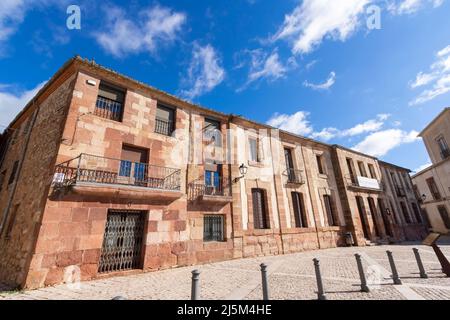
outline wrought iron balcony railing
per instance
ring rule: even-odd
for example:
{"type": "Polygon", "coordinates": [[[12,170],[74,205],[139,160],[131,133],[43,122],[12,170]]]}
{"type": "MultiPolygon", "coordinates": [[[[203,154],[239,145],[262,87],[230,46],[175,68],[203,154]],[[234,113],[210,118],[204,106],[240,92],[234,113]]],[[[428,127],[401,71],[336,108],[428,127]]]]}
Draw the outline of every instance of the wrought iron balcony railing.
{"type": "Polygon", "coordinates": [[[292,168],[289,168],[285,170],[284,175],[287,176],[287,183],[294,184],[304,184],[303,173],[303,171],[301,170],[296,170],[292,168]]]}
{"type": "Polygon", "coordinates": [[[154,189],[167,190],[180,190],[181,181],[180,178],[180,170],[176,169],[117,159],[102,157],[86,154],[82,154],[77,157],[56,166],[55,171],[53,184],[57,187],[61,187],[75,185],[78,183],[89,183],[113,185],[135,186],[154,189]]]}
{"type": "Polygon", "coordinates": [[[161,134],[169,136],[171,136],[173,131],[174,125],[172,121],[170,121],[163,119],[159,118],[155,118],[155,132],[161,134]]]}
{"type": "Polygon", "coordinates": [[[371,178],[363,177],[359,177],[355,175],[354,175],[349,174],[345,176],[346,185],[351,187],[365,189],[375,190],[379,190],[379,191],[383,190],[382,184],[379,180],[371,178]]]}
{"type": "Polygon", "coordinates": [[[122,103],[117,101],[100,96],[97,97],[95,112],[94,110],[95,115],[108,119],[116,121],[122,121],[123,105],[122,103]]]}
{"type": "Polygon", "coordinates": [[[207,183],[202,179],[198,179],[188,184],[188,193],[189,199],[194,200],[201,196],[208,196],[227,197],[231,196],[231,186],[228,180],[229,179],[225,180],[221,177],[215,179],[209,183],[207,183]]]}

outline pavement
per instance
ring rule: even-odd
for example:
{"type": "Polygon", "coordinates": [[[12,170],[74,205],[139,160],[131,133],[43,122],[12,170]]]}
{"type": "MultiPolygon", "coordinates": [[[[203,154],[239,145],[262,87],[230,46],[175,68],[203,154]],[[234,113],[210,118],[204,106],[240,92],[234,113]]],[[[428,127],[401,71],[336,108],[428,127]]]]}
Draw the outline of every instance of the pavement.
{"type": "MultiPolygon", "coordinates": [[[[101,279],[73,284],[66,284],[27,291],[2,292],[0,286],[0,300],[110,300],[118,295],[130,300],[190,300],[191,284],[191,271],[197,268],[200,272],[200,298],[206,300],[262,300],[260,263],[268,264],[269,293],[270,299],[289,300],[308,300],[317,299],[317,286],[313,258],[319,259],[325,293],[328,300],[450,300],[450,279],[441,270],[440,264],[431,248],[423,245],[410,243],[411,244],[336,248],[305,252],[293,254],[233,260],[197,266],[176,268],[167,270],[101,279]],[[371,292],[361,292],[360,279],[354,253],[361,253],[364,270],[371,292]],[[386,250],[392,251],[396,265],[402,284],[394,286],[386,250]],[[412,248],[418,248],[426,271],[428,275],[427,279],[421,279],[412,248]]],[[[440,245],[444,254],[450,259],[450,244],[440,245]]]]}

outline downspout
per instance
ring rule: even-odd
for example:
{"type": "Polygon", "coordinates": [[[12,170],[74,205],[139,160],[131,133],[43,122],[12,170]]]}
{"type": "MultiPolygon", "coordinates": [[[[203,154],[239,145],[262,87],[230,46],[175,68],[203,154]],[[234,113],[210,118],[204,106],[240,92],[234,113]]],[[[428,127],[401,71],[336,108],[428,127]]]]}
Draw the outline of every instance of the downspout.
{"type": "MultiPolygon", "coordinates": [[[[31,135],[34,128],[35,123],[40,110],[39,108],[36,110],[34,110],[31,126],[28,132],[20,161],[17,169],[16,176],[13,183],[12,189],[8,198],[8,203],[4,211],[3,216],[0,227],[0,235],[3,233],[5,224],[9,216],[9,212],[16,192],[17,186],[18,181],[19,181],[23,165],[28,148],[30,140],[31,135]]],[[[34,109],[36,103],[36,99],[34,97],[32,104],[34,109]]]]}
{"type": "MultiPolygon", "coordinates": [[[[232,153],[231,151],[233,147],[230,140],[232,135],[231,132],[231,128],[230,124],[232,120],[233,116],[229,115],[231,116],[228,116],[227,127],[227,145],[226,152],[227,150],[226,159],[227,163],[228,161],[228,166],[229,186],[229,190],[232,201],[230,206],[231,224],[231,237],[233,240],[233,250],[234,248],[234,237],[235,233],[234,226],[234,219],[233,200],[234,202],[232,188],[233,188],[232,175],[232,168],[233,160],[231,159],[232,153]]],[[[242,247],[241,250],[243,249],[242,247]]]]}
{"type": "Polygon", "coordinates": [[[277,189],[276,178],[273,153],[272,140],[272,134],[270,134],[270,140],[269,140],[271,152],[271,158],[273,174],[274,184],[275,195],[277,208],[278,213],[279,227],[279,233],[281,241],[282,249],[282,253],[285,254],[285,250],[283,238],[281,218],[280,213],[280,209],[278,199],[278,194],[277,189]]]}

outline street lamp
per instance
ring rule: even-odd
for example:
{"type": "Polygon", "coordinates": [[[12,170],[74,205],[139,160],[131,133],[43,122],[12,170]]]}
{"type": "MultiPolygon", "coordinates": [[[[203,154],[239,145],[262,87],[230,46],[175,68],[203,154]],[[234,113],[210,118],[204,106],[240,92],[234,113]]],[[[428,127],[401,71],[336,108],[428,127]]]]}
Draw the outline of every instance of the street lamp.
{"type": "Polygon", "coordinates": [[[427,197],[425,194],[422,194],[421,199],[422,197],[422,199],[424,203],[427,197]]]}
{"type": "Polygon", "coordinates": [[[233,183],[236,183],[245,176],[248,170],[248,167],[246,166],[242,163],[239,168],[239,171],[241,175],[240,177],[236,177],[233,181],[235,182],[233,183]]]}

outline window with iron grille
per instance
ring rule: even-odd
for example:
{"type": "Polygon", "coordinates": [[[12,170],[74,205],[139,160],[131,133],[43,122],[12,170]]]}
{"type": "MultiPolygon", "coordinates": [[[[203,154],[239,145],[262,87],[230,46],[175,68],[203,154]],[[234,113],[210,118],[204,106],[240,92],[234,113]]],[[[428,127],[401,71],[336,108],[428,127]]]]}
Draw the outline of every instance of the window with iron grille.
{"type": "Polygon", "coordinates": [[[224,216],[222,215],[205,215],[204,218],[204,234],[203,239],[205,242],[218,241],[223,241],[225,240],[224,233],[224,216]]]}
{"type": "Polygon", "coordinates": [[[114,86],[101,82],[99,88],[94,114],[101,117],[112,120],[122,122],[124,99],[125,101],[125,91],[114,86]]]}
{"type": "Polygon", "coordinates": [[[266,197],[265,190],[261,189],[252,189],[252,194],[254,229],[269,229],[270,227],[268,221],[268,216],[266,204],[266,197]]]}
{"type": "Polygon", "coordinates": [[[334,206],[333,205],[333,201],[330,195],[324,195],[323,198],[329,226],[338,226],[338,223],[335,214],[334,206]]]}
{"type": "Polygon", "coordinates": [[[161,134],[168,136],[171,136],[175,128],[175,109],[159,104],[157,106],[155,122],[155,132],[161,134]]]}
{"type": "Polygon", "coordinates": [[[426,179],[427,184],[432,195],[434,200],[441,200],[441,195],[433,177],[426,179]]]}
{"type": "Polygon", "coordinates": [[[441,205],[442,206],[438,206],[438,210],[441,217],[443,221],[446,228],[449,229],[450,229],[450,217],[446,207],[441,205]]]}
{"type": "Polygon", "coordinates": [[[220,127],[220,123],[221,122],[210,119],[205,118],[204,129],[204,141],[214,143],[214,145],[220,147],[222,144],[222,137],[220,127]]]}
{"type": "Polygon", "coordinates": [[[291,194],[292,198],[294,213],[295,222],[296,228],[306,228],[308,227],[306,215],[303,198],[303,194],[298,192],[292,192],[291,194]]]}
{"type": "Polygon", "coordinates": [[[19,161],[15,161],[9,178],[8,185],[11,185],[14,181],[16,177],[19,161]]]}

